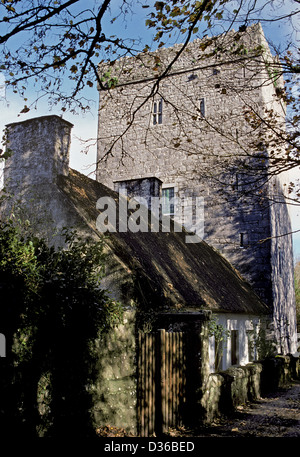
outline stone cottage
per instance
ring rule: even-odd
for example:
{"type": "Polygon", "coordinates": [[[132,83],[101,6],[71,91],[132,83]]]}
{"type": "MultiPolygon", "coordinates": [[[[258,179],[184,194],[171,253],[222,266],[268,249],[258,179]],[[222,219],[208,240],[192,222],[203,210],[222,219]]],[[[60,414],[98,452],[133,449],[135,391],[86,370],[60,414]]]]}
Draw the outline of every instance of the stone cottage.
{"type": "MultiPolygon", "coordinates": [[[[45,237],[49,244],[60,245],[64,242],[59,231],[64,227],[75,228],[80,235],[97,240],[104,237],[107,266],[103,286],[126,307],[124,323],[116,328],[99,347],[99,382],[95,387],[94,410],[96,423],[116,425],[134,433],[150,435],[186,420],[188,416],[196,421],[211,407],[210,392],[216,391],[208,374],[234,366],[246,366],[257,357],[256,338],[260,329],[273,327],[277,349],[282,353],[295,352],[295,308],[293,283],[291,238],[278,236],[290,231],[288,212],[281,183],[276,179],[266,180],[267,146],[256,156],[257,147],[245,107],[255,105],[260,112],[271,107],[282,117],[285,109],[276,91],[276,84],[269,76],[272,61],[260,25],[241,33],[232,33],[220,38],[197,40],[181,51],[179,46],[118,61],[109,68],[100,67],[103,82],[100,86],[97,179],[93,180],[69,168],[69,155],[71,124],[58,116],[46,116],[8,125],[8,139],[12,155],[5,163],[4,182],[7,197],[1,209],[1,217],[5,217],[16,206],[20,206],[39,234],[45,237]],[[170,70],[168,65],[178,53],[179,57],[170,70]],[[249,176],[244,170],[253,170],[249,176]]],[[[251,380],[256,369],[251,364],[251,380]]]]}
{"type": "MultiPolygon", "coordinates": [[[[144,434],[151,434],[156,430],[160,415],[165,425],[174,425],[172,417],[184,416],[184,410],[195,408],[195,418],[203,409],[203,387],[211,371],[217,370],[220,359],[209,346],[210,325],[212,315],[218,315],[229,332],[228,341],[223,353],[223,368],[235,364],[246,364],[252,359],[248,331],[253,330],[253,325],[269,318],[269,309],[253,290],[249,284],[225,258],[200,238],[197,243],[186,243],[187,232],[171,221],[169,231],[162,231],[162,220],[158,219],[158,230],[151,230],[151,211],[147,209],[149,231],[120,230],[120,220],[115,230],[99,231],[99,221],[102,199],[112,199],[119,213],[123,196],[108,187],[73,170],[68,167],[71,124],[57,116],[45,116],[8,125],[9,146],[14,153],[6,160],[4,179],[6,192],[12,196],[3,203],[1,218],[13,209],[12,204],[19,205],[34,225],[36,232],[46,238],[50,244],[60,245],[62,241],[59,230],[64,227],[76,228],[80,235],[94,239],[105,236],[105,248],[107,255],[107,272],[103,285],[112,295],[123,303],[126,309],[124,324],[117,327],[99,349],[99,385],[95,386],[95,417],[98,424],[108,423],[134,432],[143,424],[144,434]],[[178,392],[185,392],[185,396],[175,395],[180,401],[167,421],[159,409],[157,397],[161,380],[155,378],[155,354],[151,354],[151,347],[156,347],[151,338],[158,334],[165,343],[166,364],[170,364],[165,376],[176,376],[175,366],[190,367],[194,374],[187,376],[186,367],[182,369],[177,385],[167,377],[164,385],[178,386],[178,392]],[[171,362],[172,347],[174,357],[181,354],[181,361],[171,362]],[[152,402],[144,396],[151,392],[152,402]]],[[[135,184],[139,190],[144,188],[144,195],[161,195],[161,183],[159,179],[140,179],[135,184]]],[[[132,182],[120,185],[131,191],[132,182]]],[[[130,209],[127,213],[129,219],[133,214],[130,209]]]]}
{"type": "Polygon", "coordinates": [[[99,87],[99,111],[97,180],[113,189],[119,189],[121,182],[145,178],[157,178],[162,182],[163,212],[200,235],[211,246],[217,249],[249,282],[270,310],[278,352],[285,353],[296,351],[296,325],[291,228],[285,189],[289,179],[284,173],[271,176],[275,165],[272,160],[274,147],[279,155],[284,153],[284,146],[270,136],[270,129],[266,128],[269,114],[276,118],[276,129],[285,123],[285,104],[282,96],[283,83],[278,62],[272,55],[260,24],[256,24],[243,31],[226,33],[217,37],[196,40],[184,47],[178,44],[170,48],[162,48],[152,53],[146,52],[134,58],[124,58],[106,65],[100,64],[99,71],[102,83],[99,87]],[[196,226],[200,219],[201,227],[196,226]]]}

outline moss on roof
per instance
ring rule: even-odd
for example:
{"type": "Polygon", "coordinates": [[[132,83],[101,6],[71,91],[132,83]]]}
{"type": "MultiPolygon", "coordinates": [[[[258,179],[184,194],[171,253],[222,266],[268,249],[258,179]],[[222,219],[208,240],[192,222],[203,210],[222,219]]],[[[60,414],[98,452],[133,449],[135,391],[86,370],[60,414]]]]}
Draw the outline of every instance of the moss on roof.
{"type": "MultiPolygon", "coordinates": [[[[140,276],[149,282],[156,295],[160,297],[161,305],[171,304],[176,309],[195,309],[204,308],[216,312],[259,314],[268,314],[269,310],[249,285],[230,264],[227,260],[205,242],[186,244],[185,239],[186,232],[174,232],[167,233],[159,232],[133,233],[129,231],[124,233],[117,232],[106,235],[105,241],[127,270],[127,276],[138,271],[140,276]]],[[[96,209],[96,203],[99,198],[106,196],[114,198],[118,207],[118,194],[105,186],[71,169],[68,177],[60,176],[57,183],[78,213],[85,221],[97,236],[104,236],[96,229],[96,221],[100,211],[96,209]]]]}

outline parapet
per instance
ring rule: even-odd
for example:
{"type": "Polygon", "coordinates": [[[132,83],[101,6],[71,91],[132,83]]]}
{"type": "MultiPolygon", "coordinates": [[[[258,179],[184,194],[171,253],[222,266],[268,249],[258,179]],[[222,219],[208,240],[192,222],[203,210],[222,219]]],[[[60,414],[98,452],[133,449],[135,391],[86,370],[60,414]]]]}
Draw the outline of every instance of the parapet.
{"type": "Polygon", "coordinates": [[[185,46],[183,43],[174,45],[167,48],[160,48],[152,52],[143,52],[133,57],[124,57],[109,63],[105,62],[99,63],[99,75],[102,80],[104,88],[109,80],[113,81],[113,86],[116,87],[155,80],[163,75],[168,76],[194,71],[200,68],[214,67],[218,63],[228,61],[229,64],[234,63],[237,58],[247,60],[253,55],[257,55],[257,53],[266,53],[271,56],[270,50],[266,40],[260,22],[248,27],[242,31],[232,31],[213,37],[205,37],[201,39],[196,39],[185,46]],[[184,52],[181,51],[184,46],[184,52]]]}

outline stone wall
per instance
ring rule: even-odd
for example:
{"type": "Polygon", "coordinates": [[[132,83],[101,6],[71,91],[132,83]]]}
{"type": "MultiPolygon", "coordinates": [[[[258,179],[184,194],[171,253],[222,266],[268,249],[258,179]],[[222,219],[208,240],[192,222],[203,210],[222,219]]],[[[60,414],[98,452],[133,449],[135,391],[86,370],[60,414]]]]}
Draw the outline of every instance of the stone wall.
{"type": "MultiPolygon", "coordinates": [[[[266,77],[263,63],[258,59],[254,70],[252,61],[243,59],[235,66],[227,61],[222,62],[216,57],[207,57],[209,50],[202,51],[203,41],[195,40],[181,56],[170,75],[160,82],[155,95],[149,97],[154,81],[140,81],[138,69],[130,58],[120,62],[120,68],[134,84],[122,85],[123,79],[120,80],[120,85],[110,92],[100,91],[97,180],[114,189],[114,181],[150,177],[160,178],[164,186],[175,186],[177,202],[175,220],[181,224],[187,199],[204,197],[204,239],[225,255],[256,288],[264,299],[271,303],[270,243],[258,244],[258,240],[270,237],[270,224],[269,205],[260,197],[255,197],[246,186],[243,170],[238,179],[236,170],[242,167],[239,157],[248,160],[245,150],[249,149],[249,137],[251,130],[243,115],[246,103],[261,110],[262,82],[266,77]],[[153,103],[163,99],[162,123],[153,125],[152,120],[153,103]],[[200,102],[204,101],[204,116],[200,110],[200,102]],[[241,234],[245,236],[241,246],[241,234]]],[[[162,67],[167,64],[174,49],[158,52],[162,67]]],[[[144,55],[142,59],[146,74],[150,71],[152,56],[144,55]]],[[[116,68],[117,64],[110,69],[121,77],[116,68]]]]}
{"type": "Polygon", "coordinates": [[[118,326],[99,342],[98,381],[93,388],[94,398],[94,407],[93,409],[96,427],[108,425],[124,429],[129,433],[135,434],[137,425],[136,409],[137,393],[136,369],[135,311],[125,311],[123,324],[118,326]]]}
{"type": "Polygon", "coordinates": [[[37,235],[46,239],[52,245],[59,246],[64,243],[64,239],[60,234],[63,227],[76,227],[78,233],[93,236],[93,232],[88,233],[86,225],[71,206],[66,198],[58,188],[57,181],[59,175],[67,176],[69,172],[69,154],[72,124],[56,115],[52,115],[29,119],[25,121],[14,123],[7,126],[7,132],[8,145],[11,156],[5,161],[4,178],[4,190],[2,190],[1,217],[8,217],[13,214],[16,220],[24,221],[30,221],[31,228],[37,235]]]}
{"type": "Polygon", "coordinates": [[[295,291],[293,286],[294,280],[293,250],[292,241],[292,229],[290,221],[288,206],[284,204],[284,198],[282,182],[277,178],[273,180],[272,193],[272,204],[270,208],[271,236],[272,236],[271,251],[272,278],[273,300],[273,324],[275,336],[277,343],[277,351],[283,354],[292,353],[297,350],[297,324],[295,298],[295,291]]]}
{"type": "MultiPolygon", "coordinates": [[[[261,131],[253,127],[244,114],[250,106],[263,117],[266,109],[273,109],[284,119],[285,108],[276,96],[276,89],[283,81],[276,81],[276,88],[268,69],[272,58],[260,25],[251,27],[243,34],[231,34],[210,40],[196,40],[188,45],[166,77],[156,84],[156,80],[163,72],[180,49],[180,45],[132,58],[122,59],[110,67],[110,75],[119,81],[113,90],[100,90],[99,115],[97,180],[114,189],[114,181],[154,177],[161,179],[163,187],[174,187],[177,201],[174,219],[179,223],[183,222],[184,205],[199,197],[204,198],[204,240],[223,254],[251,284],[259,295],[270,307],[280,309],[281,317],[285,323],[294,312],[293,290],[294,286],[291,274],[291,259],[290,238],[281,238],[281,255],[272,234],[289,233],[289,215],[276,221],[276,209],[270,200],[271,186],[263,181],[268,164],[256,147],[261,131]],[[162,99],[162,122],[153,124],[154,107],[162,99]],[[276,266],[284,252],[285,260],[280,271],[276,266]],[[280,230],[274,230],[275,223],[280,225],[280,230]]],[[[295,332],[294,319],[285,334],[276,337],[285,339],[284,351],[296,351],[295,343],[289,344],[295,332]]],[[[196,207],[193,202],[189,211],[196,217],[196,207]]],[[[285,212],[285,201],[280,204],[285,212]]],[[[100,72],[108,71],[101,67],[100,72]]]]}
{"type": "Polygon", "coordinates": [[[299,379],[300,375],[300,369],[299,358],[291,355],[286,356],[279,356],[268,358],[263,361],[250,363],[242,367],[231,367],[227,370],[222,372],[210,374],[207,379],[201,403],[203,408],[203,421],[209,423],[221,416],[229,414],[235,410],[237,406],[242,405],[249,401],[255,401],[267,393],[287,386],[291,379],[299,379]]]}

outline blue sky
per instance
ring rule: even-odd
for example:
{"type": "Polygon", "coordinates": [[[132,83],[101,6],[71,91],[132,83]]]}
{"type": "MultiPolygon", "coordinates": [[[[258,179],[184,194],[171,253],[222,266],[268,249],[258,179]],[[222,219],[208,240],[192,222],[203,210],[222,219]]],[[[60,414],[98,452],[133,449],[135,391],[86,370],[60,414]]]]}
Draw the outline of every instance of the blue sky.
{"type": "MultiPolygon", "coordinates": [[[[86,89],[85,96],[93,101],[90,103],[91,111],[85,114],[79,114],[75,115],[67,112],[63,114],[64,118],[74,124],[72,136],[70,166],[80,171],[93,177],[94,165],[96,161],[96,145],[91,145],[87,154],[81,152],[85,146],[79,139],[95,139],[97,134],[98,93],[96,87],[86,89]]],[[[18,114],[25,104],[17,95],[7,91],[5,95],[0,75],[0,129],[2,130],[6,124],[38,116],[49,114],[61,114],[60,108],[54,108],[50,110],[46,99],[41,99],[36,106],[31,109],[29,113],[18,116],[18,114]]],[[[141,38],[146,42],[151,43],[152,38],[151,31],[145,32],[144,23],[144,16],[149,11],[140,8],[135,10],[133,15],[129,14],[126,19],[126,24],[121,20],[112,24],[108,20],[104,25],[104,32],[110,35],[115,33],[124,37],[130,37],[141,38]]],[[[289,23],[275,22],[271,25],[263,22],[262,23],[266,37],[277,45],[283,47],[291,29],[289,23]]],[[[293,206],[291,210],[293,229],[295,231],[300,229],[300,207],[293,206]]],[[[294,250],[294,256],[300,260],[300,231],[293,236],[294,250]]],[[[295,2],[291,0],[286,0],[281,7],[280,14],[291,11],[295,2]]],[[[291,178],[300,178],[299,168],[293,174],[291,178]]],[[[32,87],[31,92],[32,96],[37,95],[32,87]]],[[[117,11],[120,0],[115,1],[117,11]]],[[[114,11],[112,11],[112,17],[114,17],[114,11]]],[[[294,36],[295,40],[300,37],[294,36]]]]}

